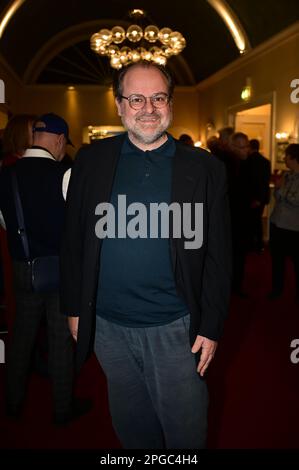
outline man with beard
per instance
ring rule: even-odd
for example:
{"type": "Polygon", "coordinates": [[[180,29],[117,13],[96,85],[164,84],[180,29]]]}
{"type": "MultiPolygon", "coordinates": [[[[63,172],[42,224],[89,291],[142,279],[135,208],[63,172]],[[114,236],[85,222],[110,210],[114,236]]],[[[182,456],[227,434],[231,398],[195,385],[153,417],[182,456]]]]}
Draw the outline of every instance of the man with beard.
{"type": "MultiPolygon", "coordinates": [[[[166,132],[172,121],[173,82],[167,70],[160,66],[141,62],[122,69],[116,78],[114,85],[115,100],[118,112],[127,131],[124,135],[102,140],[80,150],[74,164],[68,193],[66,223],[62,253],[62,309],[69,318],[70,329],[77,342],[77,366],[81,365],[93,348],[107,378],[110,409],[114,428],[124,448],[201,448],[205,446],[208,399],[206,385],[203,377],[214,355],[228,308],[230,285],[230,241],[228,207],[224,165],[207,152],[183,145],[166,132]],[[188,249],[185,244],[186,234],[177,237],[178,227],[174,227],[169,236],[152,238],[148,235],[127,236],[126,229],[134,219],[116,221],[117,229],[108,227],[111,220],[108,215],[103,237],[98,237],[95,233],[99,204],[106,203],[118,210],[118,195],[125,195],[127,204],[140,203],[147,208],[152,204],[176,204],[184,211],[184,203],[192,204],[191,223],[195,222],[194,203],[203,203],[203,242],[200,248],[188,249]]],[[[146,216],[140,223],[151,225],[152,221],[146,216]]]]}

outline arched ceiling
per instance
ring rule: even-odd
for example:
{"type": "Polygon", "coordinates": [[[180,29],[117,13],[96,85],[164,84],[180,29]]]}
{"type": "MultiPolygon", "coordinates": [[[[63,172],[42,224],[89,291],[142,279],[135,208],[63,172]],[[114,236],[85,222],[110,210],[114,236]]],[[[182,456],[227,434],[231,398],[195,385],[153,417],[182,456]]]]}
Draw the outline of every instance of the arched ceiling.
{"type": "MultiPolygon", "coordinates": [[[[11,19],[0,41],[0,52],[12,68],[25,83],[82,84],[108,84],[111,78],[111,70],[107,59],[98,56],[89,49],[89,36],[106,25],[111,26],[125,21],[129,10],[135,8],[142,8],[148,13],[152,21],[159,27],[168,26],[174,30],[179,30],[187,39],[187,46],[180,55],[169,60],[169,65],[174,72],[176,81],[179,85],[188,85],[197,83],[228,64],[239,56],[239,52],[229,31],[223,21],[207,0],[173,0],[169,1],[153,0],[26,0],[11,19]]],[[[256,46],[298,20],[299,16],[298,0],[226,0],[227,4],[237,16],[246,33],[252,47],[256,46]]],[[[0,0],[0,16],[11,2],[7,0],[0,0]]]]}

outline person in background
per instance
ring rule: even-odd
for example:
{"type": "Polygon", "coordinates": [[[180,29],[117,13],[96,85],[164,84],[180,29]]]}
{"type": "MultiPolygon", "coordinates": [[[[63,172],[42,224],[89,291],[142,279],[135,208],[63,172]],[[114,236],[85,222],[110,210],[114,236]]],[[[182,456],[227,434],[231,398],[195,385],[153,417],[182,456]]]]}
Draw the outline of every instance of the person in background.
{"type": "Polygon", "coordinates": [[[218,159],[224,163],[226,168],[228,181],[229,192],[233,186],[235,182],[236,173],[237,169],[237,164],[236,155],[232,149],[232,137],[234,134],[234,127],[222,127],[218,132],[219,137],[218,137],[217,141],[214,136],[207,143],[211,151],[218,159]]]}
{"type": "Polygon", "coordinates": [[[194,146],[194,142],[191,136],[187,134],[181,134],[179,138],[179,141],[184,144],[186,144],[184,145],[194,146]]]}
{"type": "Polygon", "coordinates": [[[299,144],[292,143],[285,149],[285,163],[289,171],[276,179],[275,190],[275,205],[270,218],[270,248],[272,260],[272,290],[268,297],[271,299],[276,299],[282,295],[284,285],[285,265],[286,256],[290,256],[294,264],[296,284],[296,297],[299,301],[299,144]]]}
{"type": "Polygon", "coordinates": [[[212,154],[216,156],[218,155],[219,151],[219,141],[218,137],[214,135],[214,136],[209,137],[207,140],[207,147],[212,154]]]}
{"type": "Polygon", "coordinates": [[[43,293],[35,292],[32,287],[32,260],[38,257],[59,256],[61,237],[65,211],[65,202],[63,196],[63,184],[65,168],[59,164],[65,153],[66,145],[70,143],[68,126],[64,119],[53,113],[42,115],[34,124],[33,145],[25,151],[21,158],[13,165],[6,166],[0,173],[0,208],[5,222],[9,249],[13,264],[13,276],[16,305],[16,313],[8,359],[6,397],[6,413],[13,418],[21,417],[24,404],[31,357],[42,317],[46,313],[49,349],[48,353],[49,369],[53,390],[53,417],[55,425],[64,425],[90,409],[90,404],[73,400],[73,342],[69,331],[66,317],[61,315],[58,290],[43,293]],[[18,228],[12,181],[12,171],[16,174],[24,217],[29,248],[29,259],[27,258],[18,228]]]}
{"type": "Polygon", "coordinates": [[[233,290],[235,294],[242,298],[246,298],[247,296],[243,289],[243,285],[245,270],[246,255],[249,249],[250,215],[251,187],[250,177],[247,166],[247,161],[249,154],[249,141],[247,135],[241,132],[235,132],[231,138],[231,164],[228,168],[229,194],[231,214],[233,249],[233,290]]]}
{"type": "Polygon", "coordinates": [[[31,147],[33,140],[33,136],[32,127],[35,120],[36,116],[29,114],[18,114],[11,118],[8,122],[4,130],[3,137],[3,159],[2,168],[6,167],[15,163],[23,156],[26,149],[31,147]]]}
{"type": "Polygon", "coordinates": [[[264,211],[265,206],[269,203],[270,195],[270,189],[269,187],[271,175],[271,168],[270,161],[259,152],[260,144],[256,138],[249,141],[249,156],[247,160],[247,166],[250,178],[251,194],[250,213],[251,247],[258,252],[262,252],[264,248],[262,216],[264,211]]]}
{"type": "MultiPolygon", "coordinates": [[[[114,428],[124,448],[201,448],[205,446],[207,423],[208,395],[204,375],[214,356],[228,310],[230,293],[231,255],[228,198],[224,165],[204,150],[191,147],[175,140],[167,131],[172,121],[173,81],[166,68],[153,64],[140,62],[123,68],[116,77],[114,84],[115,103],[123,124],[127,130],[125,134],[96,142],[80,150],[73,167],[68,191],[66,221],[61,255],[62,281],[61,290],[62,310],[69,318],[70,329],[77,342],[77,366],[80,367],[93,349],[107,377],[110,410],[114,428]],[[186,234],[178,237],[166,236],[151,237],[146,229],[145,236],[119,235],[101,238],[96,235],[97,208],[108,203],[118,212],[120,195],[126,195],[127,204],[140,203],[148,212],[152,204],[169,205],[174,201],[182,210],[186,202],[191,201],[190,218],[194,221],[195,202],[203,204],[203,244],[193,249],[186,247],[186,234]]],[[[120,223],[119,230],[127,232],[127,223],[131,224],[135,221],[130,218],[120,223]]],[[[169,216],[166,212],[162,222],[169,224],[169,216]]]]}
{"type": "Polygon", "coordinates": [[[231,156],[232,152],[231,143],[231,139],[234,133],[235,132],[233,127],[227,126],[227,127],[220,128],[218,132],[219,136],[218,141],[218,146],[217,146],[215,155],[228,166],[230,165],[231,156]]]}
{"type": "Polygon", "coordinates": [[[70,155],[66,153],[64,157],[61,162],[61,166],[62,164],[65,168],[67,170],[71,168],[73,164],[73,160],[71,156],[70,155]]]}

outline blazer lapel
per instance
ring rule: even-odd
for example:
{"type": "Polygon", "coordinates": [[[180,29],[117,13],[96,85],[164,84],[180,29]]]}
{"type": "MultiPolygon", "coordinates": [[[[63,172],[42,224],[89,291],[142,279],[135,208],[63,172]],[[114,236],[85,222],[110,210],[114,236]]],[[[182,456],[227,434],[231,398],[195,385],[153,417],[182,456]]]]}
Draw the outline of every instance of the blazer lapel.
{"type": "MultiPolygon", "coordinates": [[[[198,183],[198,166],[200,163],[193,154],[191,154],[179,144],[177,142],[176,148],[176,152],[174,156],[172,180],[172,193],[171,202],[178,202],[179,204],[186,203],[191,203],[198,183]]],[[[173,232],[171,222],[170,225],[170,248],[173,270],[176,278],[178,249],[177,248],[178,244],[178,240],[173,237],[173,232]]]]}
{"type": "Polygon", "coordinates": [[[109,202],[110,200],[115,173],[120,156],[125,135],[121,135],[114,138],[106,138],[107,142],[103,141],[103,143],[99,157],[95,159],[95,164],[90,169],[91,174],[90,177],[91,184],[90,184],[88,200],[92,210],[90,219],[89,230],[92,235],[90,242],[90,253],[91,259],[95,260],[98,264],[99,252],[102,244],[102,240],[95,236],[95,227],[98,216],[95,215],[95,209],[98,204],[102,202],[109,202]]]}
{"type": "Polygon", "coordinates": [[[91,189],[91,198],[96,205],[100,202],[109,202],[111,194],[114,178],[122,147],[125,135],[121,135],[114,138],[108,138],[103,141],[103,145],[101,149],[101,154],[97,160],[96,158],[96,168],[91,169],[92,173],[91,178],[94,182],[91,189]]]}

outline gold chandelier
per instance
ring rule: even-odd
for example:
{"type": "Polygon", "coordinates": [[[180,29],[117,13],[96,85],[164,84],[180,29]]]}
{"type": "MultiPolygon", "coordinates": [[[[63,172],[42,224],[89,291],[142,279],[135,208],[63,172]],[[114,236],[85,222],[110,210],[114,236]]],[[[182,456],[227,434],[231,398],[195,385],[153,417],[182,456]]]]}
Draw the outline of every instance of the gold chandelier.
{"type": "MultiPolygon", "coordinates": [[[[174,55],[178,55],[182,51],[186,45],[186,41],[182,34],[177,31],[173,31],[168,27],[164,27],[160,29],[152,23],[144,28],[137,24],[132,24],[126,30],[121,26],[114,26],[111,30],[107,29],[102,29],[98,32],[92,35],[90,41],[91,49],[101,56],[108,56],[110,59],[110,64],[112,68],[119,69],[128,64],[133,62],[135,63],[141,60],[152,62],[162,65],[166,64],[168,58],[174,55]]],[[[131,10],[130,17],[136,20],[144,19],[147,16],[143,10],[131,10]]]]}

